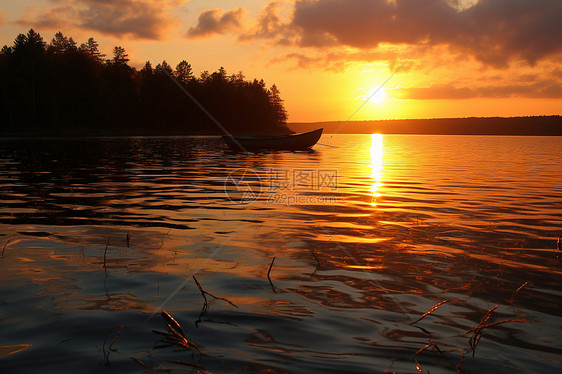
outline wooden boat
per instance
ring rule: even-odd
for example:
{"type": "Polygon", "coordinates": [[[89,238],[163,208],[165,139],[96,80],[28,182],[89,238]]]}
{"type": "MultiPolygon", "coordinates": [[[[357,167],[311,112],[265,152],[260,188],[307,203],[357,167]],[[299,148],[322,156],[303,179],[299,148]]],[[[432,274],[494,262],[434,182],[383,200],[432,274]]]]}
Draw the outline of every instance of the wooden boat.
{"type": "Polygon", "coordinates": [[[222,137],[228,146],[237,151],[274,150],[305,150],[311,148],[317,143],[321,136],[324,128],[321,128],[310,132],[297,134],[279,135],[226,135],[222,137]]]}

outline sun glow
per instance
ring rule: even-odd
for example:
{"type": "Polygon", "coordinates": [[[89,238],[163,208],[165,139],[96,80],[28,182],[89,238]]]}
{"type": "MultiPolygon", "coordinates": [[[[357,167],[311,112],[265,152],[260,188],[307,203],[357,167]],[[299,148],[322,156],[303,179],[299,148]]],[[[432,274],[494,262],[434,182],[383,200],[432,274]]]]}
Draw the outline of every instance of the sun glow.
{"type": "Polygon", "coordinates": [[[383,103],[386,99],[386,88],[384,87],[376,86],[368,92],[367,98],[370,102],[374,103],[379,104],[383,103]]]}

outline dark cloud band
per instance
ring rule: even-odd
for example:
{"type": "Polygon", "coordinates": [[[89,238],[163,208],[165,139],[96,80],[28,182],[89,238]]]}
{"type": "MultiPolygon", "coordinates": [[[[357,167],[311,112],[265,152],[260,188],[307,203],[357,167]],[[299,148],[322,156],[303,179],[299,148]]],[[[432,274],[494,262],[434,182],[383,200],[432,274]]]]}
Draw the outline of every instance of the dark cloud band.
{"type": "Polygon", "coordinates": [[[20,19],[17,23],[27,27],[64,29],[66,30],[70,27],[98,31],[102,33],[119,37],[128,36],[133,38],[148,39],[161,39],[169,28],[175,21],[173,16],[168,12],[167,0],[121,0],[117,1],[101,0],[63,0],[55,2],[57,5],[40,10],[38,14],[20,19]]]}
{"type": "Polygon", "coordinates": [[[327,40],[337,44],[361,48],[374,48],[382,43],[401,44],[419,44],[432,45],[445,44],[465,51],[484,63],[497,66],[505,65],[513,58],[521,58],[532,64],[545,57],[562,51],[562,0],[481,0],[470,7],[461,11],[445,0],[301,0],[296,2],[291,24],[300,34],[299,44],[305,46],[324,46],[327,40]]]}
{"type": "Polygon", "coordinates": [[[198,18],[198,24],[194,27],[190,28],[187,34],[188,37],[193,38],[208,36],[215,34],[222,34],[233,29],[238,29],[241,25],[241,19],[244,14],[244,8],[240,7],[224,12],[220,9],[215,9],[207,10],[201,13],[198,18]]]}

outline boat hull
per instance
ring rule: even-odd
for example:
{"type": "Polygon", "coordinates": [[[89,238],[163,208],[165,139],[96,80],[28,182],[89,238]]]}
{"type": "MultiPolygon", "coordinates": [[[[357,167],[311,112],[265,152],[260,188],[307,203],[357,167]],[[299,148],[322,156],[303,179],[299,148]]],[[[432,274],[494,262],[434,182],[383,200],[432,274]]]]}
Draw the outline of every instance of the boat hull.
{"type": "Polygon", "coordinates": [[[321,137],[323,130],[322,128],[310,132],[298,134],[284,135],[263,135],[241,136],[229,135],[223,136],[223,139],[228,146],[235,150],[242,151],[269,150],[305,150],[309,149],[315,145],[321,137]]]}

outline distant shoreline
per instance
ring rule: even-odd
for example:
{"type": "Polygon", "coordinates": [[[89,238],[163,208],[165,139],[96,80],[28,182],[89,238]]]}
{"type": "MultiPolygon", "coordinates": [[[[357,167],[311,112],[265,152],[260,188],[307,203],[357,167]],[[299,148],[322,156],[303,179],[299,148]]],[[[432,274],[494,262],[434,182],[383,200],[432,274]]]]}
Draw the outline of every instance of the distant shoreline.
{"type": "Polygon", "coordinates": [[[286,124],[290,129],[297,132],[305,132],[324,127],[324,133],[359,134],[369,134],[373,133],[390,134],[446,135],[509,135],[532,136],[562,136],[562,116],[530,116],[528,117],[482,117],[460,118],[412,119],[365,121],[351,121],[347,123],[342,121],[308,122],[310,123],[296,122],[286,124]]]}

